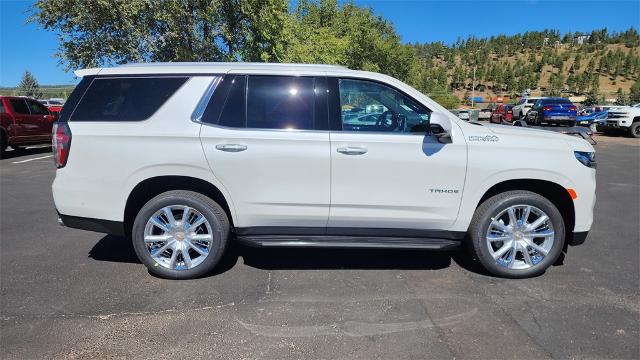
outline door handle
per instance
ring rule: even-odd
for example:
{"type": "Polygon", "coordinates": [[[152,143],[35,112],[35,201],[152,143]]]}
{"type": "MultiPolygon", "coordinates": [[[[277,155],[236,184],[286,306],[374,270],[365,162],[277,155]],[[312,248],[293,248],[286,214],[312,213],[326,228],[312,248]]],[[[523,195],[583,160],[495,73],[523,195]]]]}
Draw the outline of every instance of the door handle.
{"type": "Polygon", "coordinates": [[[236,144],[218,144],[220,145],[216,145],[216,149],[221,151],[230,152],[239,152],[247,150],[247,146],[246,145],[236,144]]]}
{"type": "Polygon", "coordinates": [[[346,146],[348,147],[339,147],[337,148],[337,152],[347,155],[361,155],[366,154],[368,150],[366,148],[362,147],[352,147],[346,146]]]}

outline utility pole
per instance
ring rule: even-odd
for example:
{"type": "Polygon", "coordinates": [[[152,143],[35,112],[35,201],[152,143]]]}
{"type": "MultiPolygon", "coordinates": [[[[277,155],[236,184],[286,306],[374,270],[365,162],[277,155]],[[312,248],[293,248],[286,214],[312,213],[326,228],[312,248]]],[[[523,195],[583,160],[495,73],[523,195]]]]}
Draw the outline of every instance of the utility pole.
{"type": "Polygon", "coordinates": [[[474,64],[473,73],[472,90],[472,100],[471,104],[472,110],[474,106],[475,94],[475,81],[476,67],[474,64]]]}

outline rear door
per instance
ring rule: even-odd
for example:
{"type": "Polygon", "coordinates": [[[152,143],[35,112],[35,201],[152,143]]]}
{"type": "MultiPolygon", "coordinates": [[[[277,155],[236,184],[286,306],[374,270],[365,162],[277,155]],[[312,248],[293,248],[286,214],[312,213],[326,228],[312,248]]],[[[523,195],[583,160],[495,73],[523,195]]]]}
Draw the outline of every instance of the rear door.
{"type": "Polygon", "coordinates": [[[326,100],[326,78],[309,76],[227,74],[217,87],[202,118],[201,140],[204,151],[214,175],[229,193],[236,209],[236,226],[240,234],[301,233],[324,234],[329,213],[330,195],[330,172],[329,139],[326,100]]]}
{"type": "Polygon", "coordinates": [[[339,96],[330,97],[331,139],[331,208],[327,232],[347,234],[400,236],[408,234],[416,235],[415,231],[445,229],[454,222],[457,216],[465,178],[466,160],[466,144],[462,137],[455,137],[452,143],[441,144],[433,135],[426,135],[423,130],[431,111],[410,97],[391,87],[381,83],[360,79],[341,79],[331,78],[330,94],[336,94],[339,88],[339,96]],[[353,112],[377,114],[377,121],[362,123],[347,116],[353,112]]]}
{"type": "Polygon", "coordinates": [[[15,127],[15,133],[18,143],[28,139],[26,137],[37,135],[39,131],[39,124],[31,116],[29,108],[25,99],[17,98],[10,98],[8,101],[14,115],[15,127]]]}

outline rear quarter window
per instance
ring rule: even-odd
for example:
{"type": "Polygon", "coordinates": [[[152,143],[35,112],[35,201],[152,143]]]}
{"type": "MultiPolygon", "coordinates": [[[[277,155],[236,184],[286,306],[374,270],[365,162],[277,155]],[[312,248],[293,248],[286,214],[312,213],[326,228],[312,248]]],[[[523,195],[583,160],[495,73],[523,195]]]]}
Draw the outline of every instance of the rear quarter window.
{"type": "Polygon", "coordinates": [[[77,106],[71,115],[70,121],[140,121],[148,119],[154,113],[187,81],[188,77],[119,77],[117,78],[95,78],[88,87],[77,106]]]}

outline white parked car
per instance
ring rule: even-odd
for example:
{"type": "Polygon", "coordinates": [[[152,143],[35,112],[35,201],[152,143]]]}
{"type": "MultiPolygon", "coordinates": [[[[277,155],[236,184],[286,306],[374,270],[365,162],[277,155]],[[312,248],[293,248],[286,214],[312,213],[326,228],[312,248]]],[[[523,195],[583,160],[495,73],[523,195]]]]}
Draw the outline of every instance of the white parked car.
{"type": "Polygon", "coordinates": [[[633,137],[640,138],[640,103],[639,103],[632,106],[616,107],[609,109],[606,121],[601,124],[598,129],[604,132],[609,132],[613,130],[625,130],[633,137]]]}
{"type": "Polygon", "coordinates": [[[484,109],[480,109],[478,115],[478,119],[481,120],[481,119],[486,120],[490,119],[493,111],[491,108],[482,108],[484,109]]]}
{"type": "Polygon", "coordinates": [[[595,159],[593,146],[581,139],[548,131],[464,122],[410,86],[386,75],[321,65],[225,63],[169,63],[86,69],[75,73],[83,78],[69,98],[54,129],[54,155],[57,170],[52,189],[61,224],[71,227],[129,236],[140,260],[157,276],[182,279],[205,275],[216,266],[231,241],[262,247],[292,246],[307,247],[448,249],[469,243],[474,256],[488,271],[499,276],[519,278],[540,274],[556,261],[566,243],[582,244],[591,226],[595,199],[595,159]],[[344,109],[365,109],[374,105],[384,110],[375,121],[346,121],[344,109]]]}
{"type": "Polygon", "coordinates": [[[512,110],[513,118],[514,120],[525,119],[528,112],[532,107],[537,100],[543,97],[526,97],[528,98],[523,98],[519,100],[517,104],[513,106],[512,110]]]}
{"type": "Polygon", "coordinates": [[[470,119],[470,111],[468,110],[459,110],[458,113],[458,118],[459,118],[463,120],[469,121],[470,119]]]}

